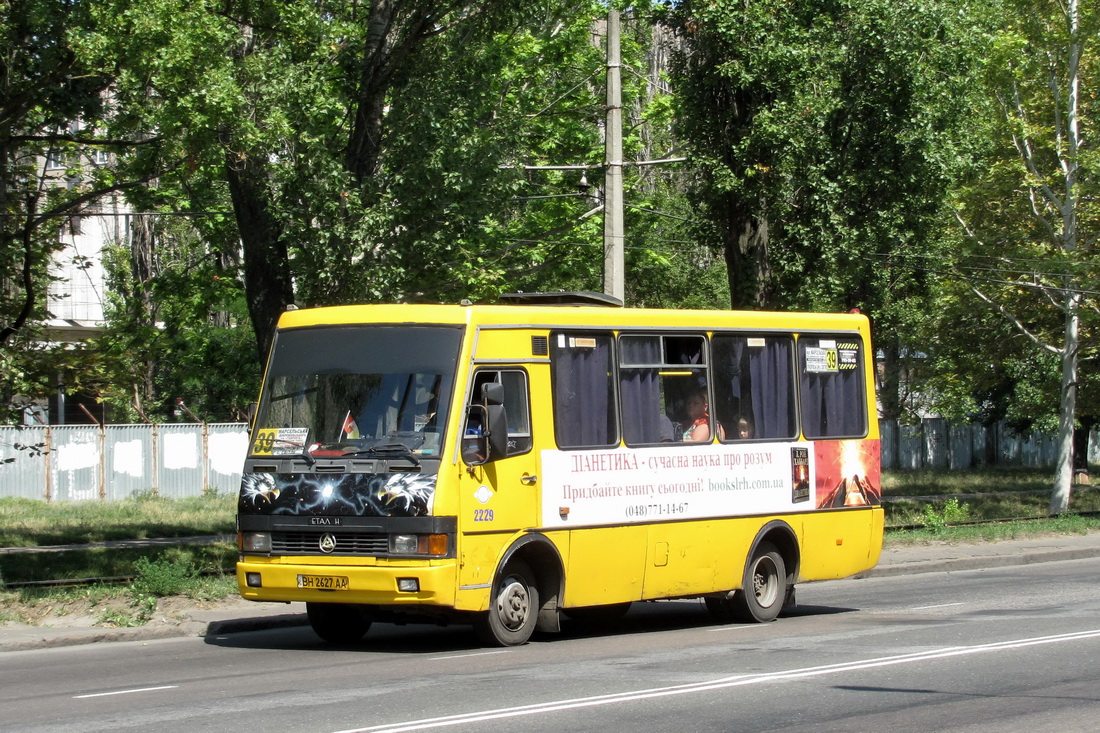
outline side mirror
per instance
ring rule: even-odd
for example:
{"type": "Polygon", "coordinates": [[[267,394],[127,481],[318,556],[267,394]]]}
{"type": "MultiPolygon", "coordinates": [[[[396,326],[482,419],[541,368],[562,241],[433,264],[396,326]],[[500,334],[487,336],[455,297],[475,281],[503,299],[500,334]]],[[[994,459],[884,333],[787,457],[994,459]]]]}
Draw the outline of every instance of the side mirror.
{"type": "Polygon", "coordinates": [[[481,404],[473,404],[468,409],[462,439],[462,459],[468,465],[479,465],[507,456],[508,446],[507,419],[504,403],[504,386],[495,382],[482,385],[481,404]]]}
{"type": "Polygon", "coordinates": [[[498,383],[487,383],[482,385],[482,399],[484,404],[490,406],[503,406],[504,402],[504,388],[502,384],[498,383]]]}
{"type": "Polygon", "coordinates": [[[485,427],[488,423],[486,406],[474,404],[468,408],[461,444],[462,460],[469,465],[481,465],[488,461],[490,448],[488,435],[485,427]]]}
{"type": "Polygon", "coordinates": [[[487,383],[482,386],[482,394],[486,412],[486,430],[488,438],[490,459],[504,458],[507,454],[508,446],[507,423],[506,413],[504,405],[504,386],[499,383],[487,383]]]}

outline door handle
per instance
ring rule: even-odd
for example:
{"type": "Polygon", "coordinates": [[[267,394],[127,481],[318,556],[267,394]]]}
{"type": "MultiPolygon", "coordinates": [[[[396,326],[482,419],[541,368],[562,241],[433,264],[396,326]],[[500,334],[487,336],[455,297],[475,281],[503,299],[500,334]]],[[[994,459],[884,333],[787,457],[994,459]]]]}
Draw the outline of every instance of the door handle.
{"type": "Polygon", "coordinates": [[[525,485],[529,486],[534,485],[537,481],[537,475],[525,475],[520,478],[520,482],[525,485]]]}

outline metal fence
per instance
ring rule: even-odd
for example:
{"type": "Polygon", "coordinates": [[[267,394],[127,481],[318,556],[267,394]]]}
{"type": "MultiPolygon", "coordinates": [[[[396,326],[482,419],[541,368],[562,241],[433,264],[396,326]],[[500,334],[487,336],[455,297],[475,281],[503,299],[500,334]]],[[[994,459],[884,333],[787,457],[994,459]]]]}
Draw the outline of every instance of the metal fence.
{"type": "Polygon", "coordinates": [[[116,500],[148,492],[172,498],[201,495],[208,492],[233,493],[238,491],[248,438],[246,424],[225,423],[221,424],[112,425],[100,426],[0,427],[0,497],[21,497],[51,501],[116,500]]]}
{"type": "MultiPolygon", "coordinates": [[[[961,469],[991,465],[1036,467],[1053,467],[1057,457],[1057,436],[1043,433],[1017,434],[1004,423],[987,426],[979,424],[956,424],[937,418],[923,420],[920,424],[899,426],[895,421],[880,421],[881,438],[882,467],[888,469],[961,469]]],[[[1089,439],[1088,458],[1090,463],[1096,463],[1100,455],[1100,435],[1093,431],[1089,439]]]]}
{"type": "MultiPolygon", "coordinates": [[[[236,423],[216,424],[116,425],[104,426],[0,427],[0,497],[19,497],[49,501],[118,500],[149,491],[173,499],[213,492],[236,493],[248,444],[247,425],[236,423]]],[[[1053,466],[1056,459],[1055,437],[1046,434],[1016,435],[1005,425],[952,424],[942,419],[927,419],[916,425],[900,425],[891,421],[880,422],[882,466],[888,469],[962,469],[987,465],[1053,466]]],[[[1089,459],[1094,464],[1100,456],[1100,441],[1096,432],[1090,436],[1089,459]]]]}

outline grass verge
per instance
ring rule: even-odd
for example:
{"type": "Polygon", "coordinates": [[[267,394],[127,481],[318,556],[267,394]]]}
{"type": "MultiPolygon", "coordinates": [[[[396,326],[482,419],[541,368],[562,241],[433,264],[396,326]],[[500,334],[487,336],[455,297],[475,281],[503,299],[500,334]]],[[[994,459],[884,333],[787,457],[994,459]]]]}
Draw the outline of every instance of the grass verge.
{"type": "MultiPolygon", "coordinates": [[[[953,524],[969,521],[984,520],[990,521],[1031,520],[1035,527],[1043,528],[1045,522],[1056,522],[1048,516],[1051,487],[1051,474],[1050,470],[1022,468],[1011,470],[1001,468],[960,471],[884,471],[882,499],[888,528],[921,526],[934,530],[953,524]]],[[[1089,486],[1075,486],[1071,496],[1070,512],[1082,515],[1100,511],[1100,489],[1089,486]]],[[[1018,530],[1011,526],[1005,528],[1005,539],[1016,535],[1018,530]]],[[[984,532],[996,535],[996,524],[984,532]]],[[[1056,523],[1051,528],[1062,526],[1056,523]]]]}
{"type": "Polygon", "coordinates": [[[235,495],[217,494],[179,499],[166,498],[150,493],[143,493],[122,501],[48,502],[19,498],[0,498],[0,547],[26,547],[44,545],[85,544],[114,540],[213,535],[233,533],[237,499],[235,495]]]}
{"type": "MultiPolygon", "coordinates": [[[[45,552],[0,554],[0,623],[7,621],[47,625],[78,616],[99,626],[120,627],[145,625],[166,607],[216,601],[237,594],[235,577],[230,573],[238,553],[233,542],[134,547],[92,547],[45,552]],[[61,587],[27,587],[3,590],[4,584],[49,580],[96,578],[101,577],[130,578],[127,582],[61,587]]],[[[0,547],[24,547],[89,544],[116,541],[233,534],[236,496],[214,495],[182,499],[171,499],[143,493],[124,501],[51,503],[24,499],[0,498],[0,547]]]]}
{"type": "Polygon", "coordinates": [[[25,588],[0,592],[0,623],[9,622],[46,626],[70,623],[118,628],[146,625],[157,614],[171,615],[170,609],[213,603],[237,594],[236,579],[230,575],[203,576],[187,571],[181,573],[178,566],[169,571],[167,580],[157,567],[127,584],[98,584],[86,586],[42,588],[25,588]]]}

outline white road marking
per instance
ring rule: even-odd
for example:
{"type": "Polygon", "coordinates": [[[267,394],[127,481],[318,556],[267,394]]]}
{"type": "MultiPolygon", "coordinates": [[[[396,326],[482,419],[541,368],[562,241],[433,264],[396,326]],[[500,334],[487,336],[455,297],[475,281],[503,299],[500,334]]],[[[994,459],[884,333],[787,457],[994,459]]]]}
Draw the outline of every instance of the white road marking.
{"type": "Polygon", "coordinates": [[[933,605],[917,607],[912,608],[911,610],[925,610],[957,606],[966,605],[962,602],[956,602],[954,603],[950,603],[933,605]]]}
{"type": "Polygon", "coordinates": [[[544,714],[558,711],[622,703],[634,701],[717,690],[749,685],[806,678],[946,658],[1088,639],[1100,637],[1100,629],[1072,633],[1022,639],[969,646],[949,647],[921,652],[761,674],[741,675],[703,682],[543,703],[344,730],[337,733],[402,733],[471,724],[492,720],[544,714]]]}
{"type": "Polygon", "coordinates": [[[494,651],[478,652],[474,653],[460,654],[440,656],[431,658],[430,661],[441,661],[471,657],[508,653],[509,650],[496,650],[494,651]]]}
{"type": "Polygon", "coordinates": [[[709,629],[709,631],[714,632],[745,631],[766,628],[766,626],[762,624],[730,624],[709,629]]]}
{"type": "Polygon", "coordinates": [[[173,689],[178,687],[178,685],[167,685],[163,686],[131,689],[81,695],[74,696],[74,699],[82,699],[99,697],[134,693],[173,689]]]}

